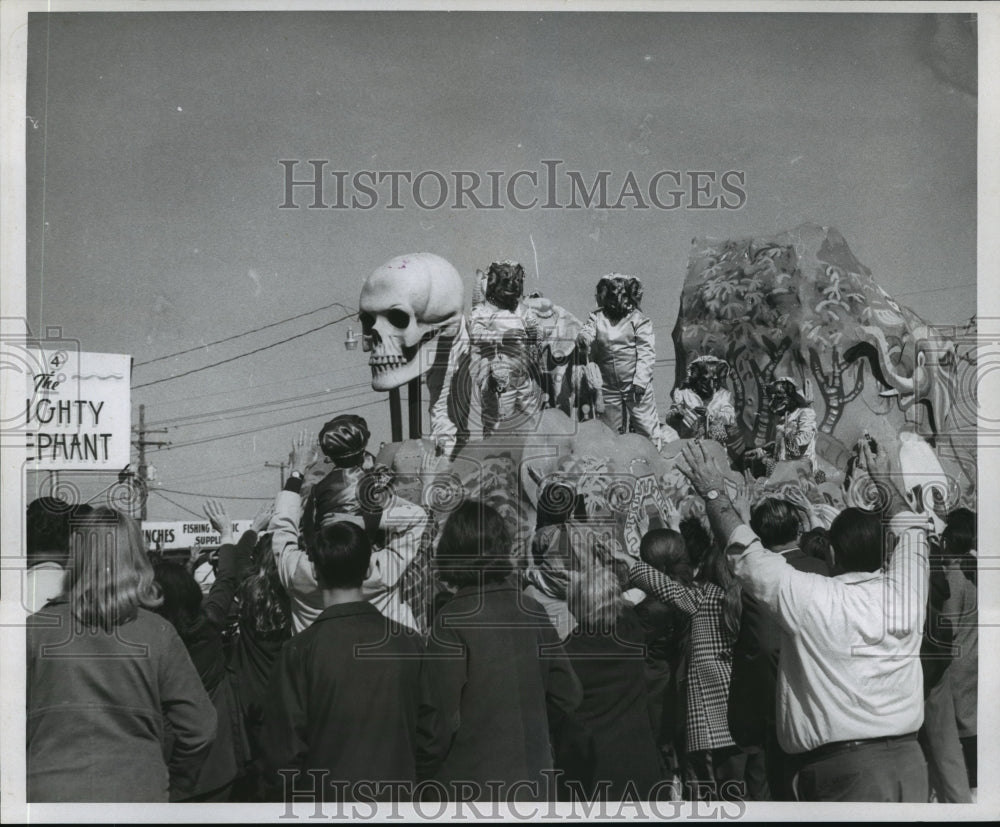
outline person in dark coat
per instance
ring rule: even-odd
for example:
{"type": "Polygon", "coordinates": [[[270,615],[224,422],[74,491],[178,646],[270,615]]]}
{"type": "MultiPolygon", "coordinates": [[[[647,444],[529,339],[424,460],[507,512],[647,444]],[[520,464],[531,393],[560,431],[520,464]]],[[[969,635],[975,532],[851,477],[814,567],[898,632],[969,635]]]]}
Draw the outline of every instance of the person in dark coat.
{"type": "MultiPolygon", "coordinates": [[[[678,775],[684,740],[685,698],[681,689],[691,620],[674,606],[665,604],[653,595],[649,595],[633,609],[643,626],[646,642],[646,679],[653,729],[659,749],[667,758],[668,768],[678,775]]],[[[640,559],[686,587],[694,583],[694,573],[684,538],[677,530],[661,529],[646,534],[640,548],[640,559]]]]}
{"type": "Polygon", "coordinates": [[[181,796],[191,789],[216,733],[216,713],[185,648],[171,624],[151,611],[160,601],[139,523],[112,509],[97,508],[74,525],[65,587],[61,596],[27,619],[27,777],[26,800],[30,803],[55,802],[164,802],[181,796]]]}
{"type": "Polygon", "coordinates": [[[328,523],[319,529],[309,552],[325,608],[311,625],[285,644],[272,677],[265,706],[262,736],[262,775],[272,800],[313,783],[308,771],[325,771],[327,782],[345,785],[336,797],[343,801],[364,797],[376,800],[389,800],[389,795],[406,798],[416,781],[421,734],[435,738],[436,712],[422,689],[423,645],[418,634],[386,618],[363,596],[362,585],[370,570],[372,546],[364,529],[349,521],[328,523]],[[385,782],[398,782],[404,786],[396,790],[385,782]]]}
{"type": "MultiPolygon", "coordinates": [[[[793,771],[791,760],[778,744],[776,714],[777,680],[781,638],[781,629],[776,619],[753,597],[743,591],[741,626],[734,648],[728,711],[730,730],[737,743],[745,749],[763,749],[767,789],[749,790],[752,798],[785,801],[794,800],[791,782],[793,771]]],[[[827,562],[800,550],[799,543],[802,528],[798,510],[788,501],[767,497],[752,510],[749,522],[765,548],[782,556],[796,570],[830,576],[827,562]]]]}
{"type": "Polygon", "coordinates": [[[605,800],[649,800],[654,786],[664,779],[664,771],[654,735],[645,680],[645,632],[633,609],[625,604],[617,577],[608,567],[593,565],[571,578],[570,602],[578,626],[564,643],[567,655],[583,689],[583,699],[571,716],[569,744],[557,747],[557,766],[565,771],[567,781],[578,781],[582,795],[589,799],[596,795],[605,800]]]}
{"type": "Polygon", "coordinates": [[[436,554],[439,577],[458,591],[436,614],[427,651],[427,671],[444,726],[441,739],[428,746],[428,762],[422,765],[422,776],[443,785],[449,798],[484,800],[545,800],[550,794],[543,771],[553,769],[550,730],[557,731],[582,699],[581,687],[542,606],[524,594],[514,577],[509,529],[501,516],[488,505],[473,501],[460,504],[443,525],[436,554]]]}
{"type": "Polygon", "coordinates": [[[258,538],[255,550],[256,570],[241,583],[237,593],[238,613],[238,631],[233,644],[229,667],[238,698],[250,754],[246,775],[239,780],[230,800],[239,801],[259,801],[262,793],[259,776],[259,759],[261,755],[261,732],[267,688],[284,644],[290,639],[292,629],[290,599],[281,585],[270,544],[270,534],[258,538]]]}
{"type": "Polygon", "coordinates": [[[213,525],[220,533],[219,561],[215,580],[208,595],[203,597],[197,582],[187,568],[177,563],[161,562],[154,567],[156,580],[165,598],[158,611],[172,623],[183,641],[218,714],[218,733],[189,801],[227,801],[233,782],[243,773],[249,754],[237,696],[226,667],[226,646],[224,637],[233,600],[248,567],[254,538],[248,532],[239,545],[234,543],[231,521],[219,502],[209,501],[204,507],[213,525]]]}

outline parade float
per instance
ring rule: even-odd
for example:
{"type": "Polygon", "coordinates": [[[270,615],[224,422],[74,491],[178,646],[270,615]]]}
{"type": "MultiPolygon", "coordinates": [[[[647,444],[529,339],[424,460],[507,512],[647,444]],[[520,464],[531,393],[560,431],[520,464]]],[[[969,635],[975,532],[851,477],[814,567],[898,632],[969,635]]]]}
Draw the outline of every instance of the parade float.
{"type": "Polygon", "coordinates": [[[493,281],[479,273],[473,286],[473,311],[467,312],[463,279],[449,262],[428,252],[399,256],[376,270],[361,288],[360,314],[374,389],[388,392],[393,435],[376,460],[391,471],[394,493],[425,506],[439,523],[463,498],[479,498],[495,506],[516,528],[517,554],[531,564],[539,562],[535,530],[553,524],[564,526],[574,541],[613,561],[626,562],[637,554],[638,540],[649,527],[675,525],[684,516],[704,517],[704,506],[673,462],[688,438],[697,437],[714,454],[735,488],[751,479],[754,496],[800,488],[821,523],[848,504],[865,503],[864,480],[844,479],[860,439],[888,448],[916,508],[941,513],[976,499],[975,326],[933,326],[885,292],[835,229],[807,224],[777,235],[727,240],[694,240],[673,334],[677,371],[660,443],[629,429],[627,416],[617,430],[605,423],[600,372],[583,354],[580,319],[542,296],[523,296],[515,265],[499,268],[493,281]],[[400,390],[408,399],[409,439],[404,439],[400,390]],[[484,428],[484,408],[493,411],[484,428]]]}

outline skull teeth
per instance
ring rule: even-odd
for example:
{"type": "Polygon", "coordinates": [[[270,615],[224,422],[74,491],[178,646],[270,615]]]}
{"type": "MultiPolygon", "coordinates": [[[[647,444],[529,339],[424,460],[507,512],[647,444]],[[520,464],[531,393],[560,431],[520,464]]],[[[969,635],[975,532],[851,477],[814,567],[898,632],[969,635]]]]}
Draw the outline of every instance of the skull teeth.
{"type": "Polygon", "coordinates": [[[391,355],[375,355],[369,358],[369,364],[371,368],[383,370],[394,368],[406,363],[406,360],[400,355],[393,354],[391,355]]]}

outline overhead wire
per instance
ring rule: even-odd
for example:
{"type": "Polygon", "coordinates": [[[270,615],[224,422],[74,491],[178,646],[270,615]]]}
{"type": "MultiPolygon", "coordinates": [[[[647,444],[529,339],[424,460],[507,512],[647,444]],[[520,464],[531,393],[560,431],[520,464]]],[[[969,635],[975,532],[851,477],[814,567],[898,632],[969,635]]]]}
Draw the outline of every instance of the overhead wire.
{"type": "Polygon", "coordinates": [[[181,423],[169,427],[175,429],[190,427],[199,427],[217,422],[226,422],[243,418],[281,413],[302,409],[314,406],[324,406],[329,407],[341,401],[354,398],[373,391],[368,390],[363,392],[332,397],[327,393],[322,394],[325,398],[317,398],[267,410],[251,410],[240,413],[236,413],[217,420],[207,419],[194,422],[181,423]]]}
{"type": "Polygon", "coordinates": [[[150,425],[161,426],[177,427],[215,416],[237,414],[247,411],[259,410],[262,414],[270,411],[262,410],[272,406],[312,399],[349,390],[357,389],[365,386],[368,382],[359,382],[333,389],[325,389],[295,396],[221,409],[163,419],[150,423],[150,425]]]}
{"type": "Polygon", "coordinates": [[[159,493],[165,491],[177,495],[192,496],[209,499],[230,500],[248,500],[252,501],[273,500],[274,496],[266,497],[252,497],[222,494],[211,492],[195,492],[178,490],[160,487],[153,489],[159,493]]]}
{"type": "Polygon", "coordinates": [[[319,331],[350,318],[355,314],[348,314],[292,336],[236,355],[207,365],[185,371],[174,375],[132,386],[132,390],[137,390],[177,379],[220,366],[298,339],[319,331]]]}
{"type": "Polygon", "coordinates": [[[147,490],[157,494],[176,507],[200,519],[204,520],[205,516],[189,509],[168,497],[156,488],[151,488],[147,490]]]}
{"type": "Polygon", "coordinates": [[[140,367],[224,343],[286,323],[309,315],[336,307],[349,311],[352,316],[357,312],[341,302],[333,302],[327,305],[246,331],[217,340],[179,351],[150,359],[134,364],[133,367],[140,367]]]}
{"type": "MultiPolygon", "coordinates": [[[[214,435],[161,447],[157,451],[167,451],[199,445],[219,440],[242,436],[292,424],[296,424],[317,419],[316,414],[292,420],[283,421],[272,424],[226,434],[214,435]]],[[[353,411],[376,404],[383,404],[383,399],[378,399],[359,404],[352,406],[353,411]]]]}
{"type": "Polygon", "coordinates": [[[217,396],[222,396],[245,392],[251,390],[293,383],[319,376],[331,375],[353,370],[359,370],[370,371],[370,366],[366,362],[354,365],[326,370],[311,374],[270,382],[262,382],[257,384],[245,385],[215,392],[187,397],[182,397],[165,399],[157,404],[165,407],[217,396]]]}

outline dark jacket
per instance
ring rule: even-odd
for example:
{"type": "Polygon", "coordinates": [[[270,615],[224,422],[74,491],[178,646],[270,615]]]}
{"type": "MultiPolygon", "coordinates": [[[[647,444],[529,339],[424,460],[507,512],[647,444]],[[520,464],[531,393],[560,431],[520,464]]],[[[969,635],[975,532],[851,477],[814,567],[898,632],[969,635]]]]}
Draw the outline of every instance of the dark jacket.
{"type": "Polygon", "coordinates": [[[190,627],[181,631],[181,636],[201,679],[215,706],[218,718],[217,735],[192,792],[193,797],[221,789],[242,773],[250,755],[238,699],[231,675],[227,673],[224,636],[229,618],[229,614],[237,589],[249,566],[252,543],[241,538],[239,546],[228,544],[220,546],[216,578],[209,593],[202,602],[200,615],[190,627]]]}
{"type": "MultiPolygon", "coordinates": [[[[344,782],[415,781],[419,723],[433,727],[433,710],[421,705],[422,642],[416,633],[389,620],[368,602],[360,601],[327,607],[309,627],[286,643],[274,671],[264,711],[262,775],[273,796],[281,794],[284,781],[278,770],[298,770],[303,776],[295,782],[296,788],[309,787],[313,780],[304,774],[311,769],[328,771],[330,781],[344,782]]],[[[349,788],[344,800],[354,798],[349,788]]],[[[382,798],[368,791],[362,794],[382,798]]]]}
{"type": "Polygon", "coordinates": [[[578,628],[564,643],[567,655],[583,689],[583,700],[571,717],[571,743],[558,745],[559,767],[565,770],[568,778],[577,777],[589,797],[600,782],[611,782],[604,795],[611,800],[648,800],[651,787],[665,777],[651,723],[645,680],[645,633],[633,609],[625,608],[612,629],[587,631],[578,628]],[[626,794],[626,787],[630,782],[633,786],[626,794]]]}
{"type": "Polygon", "coordinates": [[[443,783],[454,796],[453,782],[469,782],[481,791],[470,795],[482,800],[510,795],[517,800],[547,797],[546,781],[540,772],[553,766],[550,738],[550,723],[556,728],[564,717],[578,706],[583,692],[542,606],[524,594],[511,577],[503,582],[459,589],[436,615],[427,649],[427,671],[444,727],[442,739],[428,748],[432,759],[422,767],[422,774],[443,783]],[[515,789],[508,786],[521,781],[538,784],[534,789],[521,785],[515,789]],[[488,781],[507,786],[493,792],[486,786],[488,781]]]}
{"type": "Polygon", "coordinates": [[[59,599],[27,619],[27,802],[166,802],[170,793],[190,789],[216,733],[216,713],[180,638],[170,623],[153,613],[140,608],[136,618],[107,632],[97,629],[74,635],[70,605],[59,599]]]}

